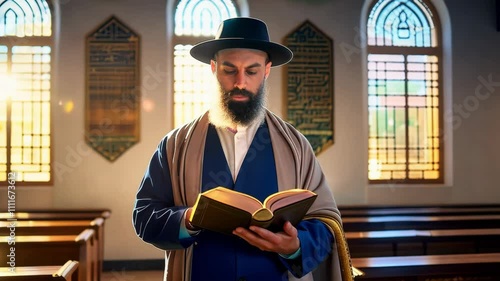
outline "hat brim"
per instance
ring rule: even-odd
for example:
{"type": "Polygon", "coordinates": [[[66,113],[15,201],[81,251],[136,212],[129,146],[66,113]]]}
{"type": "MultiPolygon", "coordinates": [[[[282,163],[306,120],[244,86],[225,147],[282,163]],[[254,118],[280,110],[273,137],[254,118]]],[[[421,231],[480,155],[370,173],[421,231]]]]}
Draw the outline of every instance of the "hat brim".
{"type": "Polygon", "coordinates": [[[291,50],[284,46],[276,43],[258,40],[253,40],[238,38],[226,38],[224,39],[216,39],[202,42],[194,46],[190,51],[191,56],[200,61],[209,64],[214,57],[215,53],[223,49],[238,48],[254,49],[266,52],[269,56],[273,67],[288,63],[292,59],[293,55],[291,50]]]}

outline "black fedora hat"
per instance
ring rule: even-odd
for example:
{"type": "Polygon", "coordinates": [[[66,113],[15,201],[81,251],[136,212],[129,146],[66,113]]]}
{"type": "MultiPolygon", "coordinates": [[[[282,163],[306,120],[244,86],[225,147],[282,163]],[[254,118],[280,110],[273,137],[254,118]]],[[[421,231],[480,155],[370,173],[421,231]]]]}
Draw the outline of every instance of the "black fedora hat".
{"type": "Polygon", "coordinates": [[[270,41],[267,26],[263,21],[253,18],[237,17],[239,18],[231,18],[224,21],[220,24],[215,39],[202,42],[196,45],[190,50],[190,54],[196,59],[202,62],[209,64],[217,52],[224,49],[237,48],[257,49],[266,52],[272,62],[272,66],[277,66],[288,63],[292,59],[293,55],[292,51],[283,45],[276,43],[270,41]]]}

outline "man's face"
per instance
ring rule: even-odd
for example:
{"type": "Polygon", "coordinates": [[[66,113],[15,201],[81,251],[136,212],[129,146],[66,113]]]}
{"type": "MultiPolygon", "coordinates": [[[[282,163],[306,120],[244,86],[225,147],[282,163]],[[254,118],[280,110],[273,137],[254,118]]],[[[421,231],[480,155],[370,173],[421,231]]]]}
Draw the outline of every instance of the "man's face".
{"type": "Polygon", "coordinates": [[[230,118],[233,123],[246,125],[253,121],[259,114],[263,110],[265,97],[264,90],[265,81],[269,74],[271,63],[267,61],[267,54],[261,51],[245,49],[227,49],[219,52],[216,57],[215,61],[211,62],[212,71],[216,76],[220,89],[220,105],[224,113],[230,118]]]}

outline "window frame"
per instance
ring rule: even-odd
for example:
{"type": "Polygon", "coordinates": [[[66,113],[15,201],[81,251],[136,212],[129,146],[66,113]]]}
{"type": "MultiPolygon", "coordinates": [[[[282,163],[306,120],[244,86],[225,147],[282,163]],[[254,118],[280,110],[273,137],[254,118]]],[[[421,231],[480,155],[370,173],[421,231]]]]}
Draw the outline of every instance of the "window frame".
{"type": "MultiPolygon", "coordinates": [[[[169,13],[171,18],[170,23],[172,27],[171,30],[171,48],[169,49],[170,53],[170,59],[171,63],[170,65],[171,73],[170,77],[171,81],[170,85],[171,97],[171,108],[172,108],[170,116],[173,126],[176,127],[178,126],[176,118],[176,112],[175,110],[176,106],[175,97],[176,93],[175,88],[175,46],[180,45],[195,45],[201,42],[208,40],[214,39],[213,36],[207,36],[199,35],[201,36],[185,35],[179,36],[175,34],[175,16],[179,3],[183,0],[173,0],[171,12],[169,13]]],[[[247,5],[246,1],[240,0],[221,0],[224,1],[231,1],[236,9],[237,16],[246,16],[247,12],[247,5]]],[[[209,65],[207,65],[207,69],[209,69],[209,65]]]]}
{"type": "MultiPolygon", "coordinates": [[[[406,64],[406,58],[410,55],[421,55],[436,56],[438,59],[438,102],[439,118],[438,122],[439,126],[439,133],[437,137],[439,137],[439,177],[435,179],[412,179],[407,177],[404,179],[370,179],[369,174],[369,163],[367,163],[367,176],[368,184],[373,185],[388,184],[392,185],[397,184],[408,184],[412,185],[425,184],[443,184],[445,180],[445,174],[446,170],[445,161],[445,140],[444,136],[446,131],[444,122],[445,108],[444,104],[445,100],[444,94],[445,92],[443,87],[445,83],[444,78],[444,57],[443,44],[444,40],[442,30],[443,30],[441,20],[435,6],[428,0],[419,0],[427,6],[431,14],[434,26],[434,30],[436,38],[436,47],[422,47],[385,46],[370,45],[366,42],[366,64],[368,61],[368,55],[373,54],[404,55],[406,64]]],[[[371,2],[368,8],[365,20],[365,25],[368,25],[370,14],[380,0],[376,0],[371,2]]],[[[408,126],[405,126],[405,136],[407,144],[405,149],[408,160],[409,146],[408,126]]],[[[370,138],[370,124],[367,125],[368,135],[367,142],[370,138]]],[[[405,108],[405,120],[408,121],[408,110],[405,108]]],[[[365,84],[366,90],[368,90],[368,76],[367,74],[365,84]]],[[[368,39],[368,27],[366,26],[365,35],[368,39]]],[[[407,78],[408,69],[404,68],[405,76],[407,78]]],[[[368,142],[367,150],[368,156],[370,147],[368,142]]],[[[404,97],[409,97],[408,92],[406,92],[404,97]]],[[[365,122],[368,122],[369,115],[367,115],[365,122]]],[[[409,162],[407,160],[404,164],[408,166],[409,162]]],[[[407,173],[412,170],[407,169],[404,171],[407,173]]],[[[405,78],[405,84],[410,80],[405,78]]],[[[369,106],[368,103],[366,109],[368,113],[369,106]]],[[[368,73],[368,67],[364,70],[368,73]]],[[[365,98],[369,99],[369,94],[365,98]]]]}
{"type": "MultiPolygon", "coordinates": [[[[50,9],[51,31],[51,36],[27,36],[23,37],[13,36],[0,36],[0,45],[7,46],[7,69],[9,74],[11,72],[12,64],[12,48],[16,46],[48,46],[51,48],[50,57],[50,82],[49,80],[50,88],[49,94],[50,96],[49,106],[50,110],[49,114],[50,122],[50,138],[49,154],[50,160],[48,164],[50,169],[49,174],[50,179],[47,181],[22,181],[15,178],[15,186],[52,186],[54,182],[54,162],[54,110],[53,106],[54,104],[54,69],[55,65],[54,61],[55,45],[55,30],[57,30],[54,26],[57,21],[55,16],[56,10],[55,3],[51,0],[44,0],[47,4],[49,11],[50,9]]],[[[12,166],[10,154],[11,154],[11,134],[9,133],[11,130],[11,105],[7,105],[7,122],[6,120],[7,133],[6,148],[7,146],[6,181],[0,181],[0,184],[5,184],[10,187],[11,178],[8,176],[12,173],[16,173],[9,168],[12,166]]]]}

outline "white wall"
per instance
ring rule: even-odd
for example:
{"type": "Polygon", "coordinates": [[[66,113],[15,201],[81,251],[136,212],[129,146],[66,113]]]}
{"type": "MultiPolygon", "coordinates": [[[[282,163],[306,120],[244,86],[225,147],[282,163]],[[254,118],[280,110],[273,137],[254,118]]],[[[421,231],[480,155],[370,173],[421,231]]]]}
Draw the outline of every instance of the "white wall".
{"type": "MultiPolygon", "coordinates": [[[[172,128],[171,96],[167,68],[166,9],[166,0],[135,1],[131,0],[61,0],[59,45],[55,53],[56,65],[54,80],[53,116],[54,128],[54,161],[59,168],[52,186],[18,188],[16,208],[79,207],[96,208],[103,207],[110,208],[113,213],[106,226],[105,260],[163,258],[163,253],[137,239],[131,223],[131,214],[137,187],[151,155],[162,136],[172,128]],[[148,87],[143,88],[143,98],[151,100],[155,106],[154,111],[141,113],[141,141],[131,148],[112,164],[89,148],[84,142],[85,36],[111,15],[116,16],[141,35],[141,72],[143,81],[148,81],[148,87]],[[66,114],[58,102],[74,101],[75,105],[73,112],[66,114]]],[[[367,153],[365,100],[362,49],[359,43],[360,17],[365,4],[363,0],[340,1],[326,0],[277,0],[271,1],[251,0],[249,4],[249,15],[265,20],[268,24],[272,40],[279,41],[307,18],[334,40],[335,60],[334,70],[335,106],[335,144],[318,157],[339,204],[496,203],[500,203],[500,157],[500,57],[498,50],[500,35],[495,29],[494,0],[469,1],[465,0],[446,0],[449,18],[452,47],[446,46],[452,59],[449,104],[445,104],[453,134],[449,165],[449,184],[438,187],[412,188],[396,186],[374,187],[366,185],[366,165],[367,153]],[[496,82],[488,91],[484,87],[480,93],[484,100],[477,99],[476,88],[481,84],[479,76],[496,82]],[[460,105],[464,111],[457,111],[460,105]]],[[[284,115],[282,70],[273,68],[269,82],[271,90],[268,106],[280,115],[284,115]]],[[[0,195],[0,208],[6,208],[6,192],[2,188],[0,195]]],[[[444,4],[442,0],[436,1],[437,6],[444,4]]]]}

